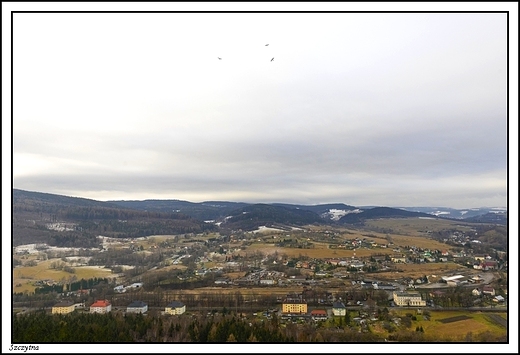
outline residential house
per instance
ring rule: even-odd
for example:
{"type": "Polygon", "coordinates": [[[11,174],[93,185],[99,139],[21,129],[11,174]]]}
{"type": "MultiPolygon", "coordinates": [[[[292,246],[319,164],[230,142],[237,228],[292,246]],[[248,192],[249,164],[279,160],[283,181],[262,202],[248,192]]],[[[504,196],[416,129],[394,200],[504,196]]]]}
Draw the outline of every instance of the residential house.
{"type": "Polygon", "coordinates": [[[231,283],[230,279],[226,278],[218,278],[213,282],[216,284],[226,284],[231,283]]]}
{"type": "Polygon", "coordinates": [[[486,285],[485,285],[482,290],[482,293],[486,295],[493,296],[495,296],[495,290],[492,286],[486,285]]]}
{"type": "Polygon", "coordinates": [[[476,288],[472,290],[472,295],[477,296],[481,296],[482,294],[481,290],[477,288],[476,288]]]}
{"type": "Polygon", "coordinates": [[[393,294],[393,300],[396,306],[426,306],[426,301],[424,301],[419,293],[411,292],[406,292],[394,291],[393,294]]]}
{"type": "Polygon", "coordinates": [[[479,283],[483,281],[483,277],[482,279],[481,275],[478,275],[474,276],[470,279],[468,280],[475,283],[479,283]]]}
{"type": "Polygon", "coordinates": [[[306,277],[302,276],[297,277],[293,276],[286,280],[292,283],[301,284],[306,283],[307,281],[306,277]]]}
{"type": "Polygon", "coordinates": [[[499,295],[498,295],[492,300],[495,302],[505,302],[505,298],[503,296],[499,295]]]}
{"type": "Polygon", "coordinates": [[[441,290],[437,290],[430,292],[430,296],[433,298],[437,298],[442,297],[446,295],[446,292],[440,291],[441,290]]]}
{"type": "Polygon", "coordinates": [[[68,301],[64,301],[64,302],[57,303],[57,304],[53,306],[51,310],[52,314],[65,314],[73,312],[75,310],[75,306],[73,302],[68,301]]]}
{"type": "Polygon", "coordinates": [[[497,262],[495,261],[487,260],[482,262],[481,261],[480,268],[484,271],[492,270],[497,268],[497,262]]]}
{"type": "Polygon", "coordinates": [[[93,303],[90,307],[90,313],[99,313],[103,314],[108,313],[111,311],[112,307],[111,303],[107,300],[97,300],[97,301],[93,303]]]}
{"type": "Polygon", "coordinates": [[[128,305],[126,311],[128,313],[146,313],[148,309],[148,305],[144,302],[140,301],[134,301],[128,305]]]}
{"type": "Polygon", "coordinates": [[[361,269],[365,266],[363,262],[357,260],[353,260],[351,261],[349,266],[352,268],[361,269]]]}
{"type": "Polygon", "coordinates": [[[182,314],[186,311],[186,307],[183,303],[176,301],[174,301],[172,302],[166,306],[165,311],[166,314],[174,315],[178,315],[182,314]]]}
{"type": "Polygon", "coordinates": [[[327,312],[326,310],[316,309],[317,310],[312,310],[310,314],[312,319],[316,321],[322,320],[326,320],[327,318],[327,312]]]}
{"type": "Polygon", "coordinates": [[[346,308],[344,304],[344,303],[337,301],[333,303],[333,305],[332,312],[334,316],[345,316],[346,314],[346,308]]]}
{"type": "Polygon", "coordinates": [[[275,283],[276,282],[272,279],[262,279],[259,281],[260,285],[274,285],[275,283]]]}
{"type": "Polygon", "coordinates": [[[340,261],[339,259],[329,259],[328,262],[331,265],[337,266],[340,261]]]}
{"type": "Polygon", "coordinates": [[[450,287],[457,287],[461,285],[461,280],[457,279],[447,280],[447,285],[450,287]]]}
{"type": "Polygon", "coordinates": [[[392,256],[391,259],[392,262],[395,263],[406,263],[406,257],[404,256],[392,256]]]}
{"type": "Polygon", "coordinates": [[[124,286],[123,285],[119,285],[115,287],[114,286],[114,291],[120,293],[124,293],[126,290],[124,286]]]}

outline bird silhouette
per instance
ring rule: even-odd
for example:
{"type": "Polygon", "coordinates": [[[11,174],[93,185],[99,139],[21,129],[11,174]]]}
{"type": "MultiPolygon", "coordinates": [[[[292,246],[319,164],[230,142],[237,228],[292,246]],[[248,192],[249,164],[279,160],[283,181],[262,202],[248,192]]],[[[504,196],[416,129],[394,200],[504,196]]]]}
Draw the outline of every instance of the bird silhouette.
{"type": "Polygon", "coordinates": [[[269,46],[269,44],[264,45],[267,46],[269,46]]]}
{"type": "Polygon", "coordinates": [[[219,60],[223,59],[219,57],[218,57],[219,60]]]}
{"type": "Polygon", "coordinates": [[[274,59],[274,56],[271,60],[271,63],[274,59]]]}

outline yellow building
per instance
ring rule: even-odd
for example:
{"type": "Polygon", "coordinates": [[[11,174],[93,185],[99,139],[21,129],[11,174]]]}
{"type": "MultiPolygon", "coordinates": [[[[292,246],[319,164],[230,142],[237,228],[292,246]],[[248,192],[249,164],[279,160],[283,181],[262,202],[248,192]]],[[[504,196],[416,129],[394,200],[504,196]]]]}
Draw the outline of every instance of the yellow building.
{"type": "Polygon", "coordinates": [[[74,303],[64,301],[66,302],[61,302],[57,304],[52,307],[52,314],[65,314],[73,312],[75,309],[74,303]]]}
{"type": "Polygon", "coordinates": [[[304,300],[294,299],[287,299],[283,302],[282,307],[282,313],[301,314],[306,314],[307,312],[307,305],[305,301],[304,300]]]}

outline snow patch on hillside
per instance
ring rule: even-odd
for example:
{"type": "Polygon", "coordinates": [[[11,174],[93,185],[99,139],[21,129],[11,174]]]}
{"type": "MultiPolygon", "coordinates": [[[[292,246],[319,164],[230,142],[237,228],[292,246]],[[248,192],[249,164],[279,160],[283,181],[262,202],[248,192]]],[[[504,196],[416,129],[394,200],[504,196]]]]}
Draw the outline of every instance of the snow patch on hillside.
{"type": "Polygon", "coordinates": [[[328,209],[330,210],[322,215],[323,218],[329,218],[334,221],[337,221],[342,217],[348,214],[353,213],[359,213],[363,212],[360,209],[350,210],[328,209]]]}
{"type": "Polygon", "coordinates": [[[280,229],[263,226],[261,226],[256,230],[251,232],[255,233],[270,232],[282,232],[285,230],[280,229]]]}

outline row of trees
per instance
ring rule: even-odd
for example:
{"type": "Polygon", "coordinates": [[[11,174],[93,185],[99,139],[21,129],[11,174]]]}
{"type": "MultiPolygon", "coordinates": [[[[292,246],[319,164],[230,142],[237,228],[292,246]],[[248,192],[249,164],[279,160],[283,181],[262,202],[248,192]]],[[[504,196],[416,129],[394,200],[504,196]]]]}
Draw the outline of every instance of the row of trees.
{"type": "Polygon", "coordinates": [[[250,324],[234,315],[228,315],[213,317],[167,317],[136,314],[130,314],[110,313],[106,315],[83,313],[75,313],[64,315],[52,315],[41,312],[18,316],[13,319],[13,342],[17,343],[98,342],[106,343],[121,342],[254,342],[289,342],[293,340],[282,333],[274,322],[264,323],[256,322],[250,324]]]}
{"type": "MultiPolygon", "coordinates": [[[[477,342],[507,342],[506,337],[494,335],[490,332],[475,334],[469,332],[464,339],[454,339],[447,335],[429,334],[420,326],[413,328],[411,324],[404,327],[395,328],[387,335],[374,332],[370,325],[360,328],[347,326],[351,321],[340,317],[341,324],[346,321],[345,325],[329,327],[324,325],[318,326],[312,323],[297,324],[288,323],[281,327],[276,317],[264,322],[241,318],[235,313],[206,316],[202,315],[182,316],[170,316],[111,313],[105,315],[84,313],[73,313],[65,315],[53,315],[43,312],[38,312],[14,317],[12,343],[59,343],[64,342],[83,343],[154,342],[158,343],[169,342],[218,343],[232,342],[247,343],[260,342],[265,343],[294,342],[382,342],[386,340],[400,342],[447,342],[454,341],[477,342]]],[[[381,317],[386,316],[382,310],[381,317]]],[[[411,319],[406,316],[402,320],[411,319]]]]}

